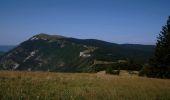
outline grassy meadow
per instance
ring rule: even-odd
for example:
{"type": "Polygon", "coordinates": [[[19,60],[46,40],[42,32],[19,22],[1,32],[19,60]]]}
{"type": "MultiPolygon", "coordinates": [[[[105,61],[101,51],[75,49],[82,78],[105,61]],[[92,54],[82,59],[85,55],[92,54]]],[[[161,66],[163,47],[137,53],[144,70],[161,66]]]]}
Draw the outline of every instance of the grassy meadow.
{"type": "Polygon", "coordinates": [[[0,71],[0,100],[170,100],[170,80],[162,79],[155,79],[151,78],[139,77],[136,75],[126,75],[126,73],[121,73],[121,75],[119,76],[110,75],[106,75],[103,73],[87,74],[89,73],[64,73],[42,72],[35,72],[15,71],[0,71]]]}

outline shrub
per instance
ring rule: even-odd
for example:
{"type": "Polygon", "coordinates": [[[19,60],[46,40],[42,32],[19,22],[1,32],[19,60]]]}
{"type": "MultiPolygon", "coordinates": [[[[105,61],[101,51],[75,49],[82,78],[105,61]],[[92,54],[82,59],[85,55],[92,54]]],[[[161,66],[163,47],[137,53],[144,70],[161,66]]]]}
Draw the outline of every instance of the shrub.
{"type": "Polygon", "coordinates": [[[170,71],[170,69],[165,69],[167,70],[167,74],[162,67],[158,68],[156,68],[153,66],[149,64],[145,64],[139,73],[139,76],[144,76],[156,78],[156,77],[159,78],[170,78],[169,74],[170,75],[168,72],[170,71]]]}
{"type": "Polygon", "coordinates": [[[108,67],[106,70],[106,74],[119,75],[120,74],[120,70],[114,70],[113,67],[108,67]]]}

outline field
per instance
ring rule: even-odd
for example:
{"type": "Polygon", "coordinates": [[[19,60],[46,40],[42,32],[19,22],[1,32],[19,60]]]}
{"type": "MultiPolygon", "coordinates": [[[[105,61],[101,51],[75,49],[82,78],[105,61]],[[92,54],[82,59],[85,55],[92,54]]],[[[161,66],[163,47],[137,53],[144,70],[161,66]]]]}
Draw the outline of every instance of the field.
{"type": "Polygon", "coordinates": [[[90,74],[86,73],[63,73],[41,72],[27,72],[21,71],[23,72],[17,71],[0,71],[0,100],[170,100],[170,80],[162,79],[155,79],[149,78],[139,77],[135,75],[131,75],[121,74],[120,76],[106,75],[103,73],[90,74]]]}

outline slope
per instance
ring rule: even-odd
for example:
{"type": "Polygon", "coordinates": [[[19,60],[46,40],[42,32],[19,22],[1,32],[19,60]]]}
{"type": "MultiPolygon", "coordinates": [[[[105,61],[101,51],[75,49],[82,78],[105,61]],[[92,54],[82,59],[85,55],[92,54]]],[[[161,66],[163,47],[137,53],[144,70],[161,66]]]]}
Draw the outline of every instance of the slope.
{"type": "Polygon", "coordinates": [[[24,70],[36,70],[51,71],[78,72],[90,72],[93,70],[92,66],[94,65],[94,61],[98,60],[107,61],[116,61],[118,60],[131,58],[135,59],[135,60],[143,63],[148,57],[152,55],[153,48],[143,48],[142,50],[142,46],[138,45],[137,46],[138,48],[141,47],[140,49],[136,49],[133,45],[133,48],[131,47],[107,42],[99,40],[91,39],[78,39],[61,36],[55,35],[51,35],[43,34],[43,33],[34,36],[20,44],[20,45],[8,52],[3,55],[0,60],[0,69],[24,70]]]}

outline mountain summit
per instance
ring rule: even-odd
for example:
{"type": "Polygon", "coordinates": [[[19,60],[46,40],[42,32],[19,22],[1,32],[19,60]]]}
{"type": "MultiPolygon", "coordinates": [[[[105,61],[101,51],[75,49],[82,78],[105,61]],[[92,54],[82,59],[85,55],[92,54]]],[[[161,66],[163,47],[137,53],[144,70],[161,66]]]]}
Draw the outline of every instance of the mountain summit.
{"type": "Polygon", "coordinates": [[[33,70],[54,71],[75,72],[89,72],[93,70],[94,62],[99,61],[105,61],[112,62],[124,59],[128,59],[129,58],[137,60],[142,62],[146,60],[152,53],[154,48],[154,46],[142,45],[121,45],[93,39],[78,39],[72,38],[56,35],[49,35],[42,33],[32,37],[15,48],[8,52],[3,55],[0,59],[0,69],[21,70],[33,70]]]}

